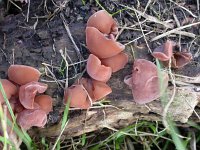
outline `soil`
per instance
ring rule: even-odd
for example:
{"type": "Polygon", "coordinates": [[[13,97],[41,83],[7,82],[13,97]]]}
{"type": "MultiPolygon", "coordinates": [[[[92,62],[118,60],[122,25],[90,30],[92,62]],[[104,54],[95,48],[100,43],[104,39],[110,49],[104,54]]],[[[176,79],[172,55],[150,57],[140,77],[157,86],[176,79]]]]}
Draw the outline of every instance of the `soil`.
{"type": "MultiPolygon", "coordinates": [[[[7,69],[12,64],[20,64],[33,66],[42,72],[41,82],[46,82],[49,86],[47,93],[54,98],[53,106],[54,105],[53,111],[48,117],[48,126],[58,123],[62,114],[64,107],[62,103],[63,91],[63,87],[65,87],[66,78],[65,71],[66,71],[65,64],[61,55],[60,50],[64,51],[66,50],[69,57],[67,60],[69,64],[78,63],[69,67],[69,86],[75,82],[75,80],[81,76],[88,76],[85,72],[85,63],[89,54],[85,44],[85,32],[84,32],[87,20],[96,11],[102,8],[98,5],[95,0],[91,0],[86,2],[79,0],[68,1],[62,8],[60,4],[65,0],[57,0],[54,5],[51,0],[47,0],[47,4],[40,0],[31,1],[29,13],[28,12],[28,4],[17,2],[15,3],[23,10],[21,11],[12,4],[11,3],[7,9],[5,2],[0,2],[0,76],[2,78],[7,78],[7,69]],[[80,51],[82,59],[77,53],[67,33],[62,20],[60,14],[64,15],[66,22],[69,27],[72,36],[80,51]]],[[[146,46],[144,38],[136,39],[142,35],[139,25],[137,27],[131,30],[125,29],[117,40],[125,45],[132,40],[135,41],[127,45],[125,50],[130,56],[129,64],[122,70],[113,75],[112,79],[109,83],[113,89],[113,93],[108,98],[113,103],[117,103],[117,101],[124,100],[132,101],[132,97],[130,89],[122,82],[125,76],[126,75],[131,74],[132,56],[131,52],[134,51],[136,58],[143,58],[153,60],[146,46]]],[[[171,35],[158,40],[154,42],[150,42],[152,38],[166,31],[170,30],[161,25],[147,21],[143,27],[145,33],[154,30],[155,32],[146,36],[146,40],[152,50],[168,38],[177,42],[179,42],[179,36],[180,38],[181,50],[185,49],[193,54],[193,58],[192,62],[183,68],[178,70],[173,70],[175,73],[192,77],[197,77],[200,73],[200,54],[199,49],[200,45],[200,41],[199,37],[200,31],[199,25],[187,28],[185,31],[198,35],[195,39],[185,36],[171,35]]],[[[125,0],[110,1],[108,0],[101,0],[100,3],[109,13],[117,13],[112,16],[116,19],[120,27],[135,25],[139,22],[133,11],[124,8],[121,4],[128,6],[133,6],[143,12],[149,0],[143,0],[138,3],[137,1],[125,0]]],[[[153,2],[146,11],[146,14],[158,17],[162,20],[174,20],[171,22],[174,28],[178,27],[173,16],[175,14],[180,23],[187,17],[193,17],[186,11],[184,11],[172,3],[167,2],[164,0],[160,0],[157,2],[153,2]]],[[[196,0],[192,1],[187,1],[183,6],[188,8],[194,14],[199,15],[196,6],[196,0]]],[[[70,111],[70,117],[76,117],[83,113],[80,109],[75,111],[70,111]]],[[[142,16],[140,19],[141,22],[146,19],[142,16]]],[[[194,18],[193,22],[197,22],[199,18],[194,18]]]]}

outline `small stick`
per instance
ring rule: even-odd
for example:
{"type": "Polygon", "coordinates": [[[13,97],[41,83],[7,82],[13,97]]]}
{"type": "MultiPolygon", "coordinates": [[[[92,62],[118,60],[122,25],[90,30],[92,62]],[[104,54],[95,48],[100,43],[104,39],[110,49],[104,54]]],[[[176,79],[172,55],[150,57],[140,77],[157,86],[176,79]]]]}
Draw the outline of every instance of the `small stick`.
{"type": "Polygon", "coordinates": [[[76,44],[73,38],[69,28],[66,22],[66,18],[65,20],[63,13],[60,13],[60,16],[63,22],[65,28],[70,39],[74,46],[77,56],[79,60],[83,60],[83,58],[80,52],[80,50],[76,44]]]}
{"type": "Polygon", "coordinates": [[[184,26],[179,27],[166,32],[153,38],[151,41],[154,41],[164,37],[171,34],[183,29],[194,26],[200,24],[200,22],[196,22],[196,23],[189,24],[184,26]]]}

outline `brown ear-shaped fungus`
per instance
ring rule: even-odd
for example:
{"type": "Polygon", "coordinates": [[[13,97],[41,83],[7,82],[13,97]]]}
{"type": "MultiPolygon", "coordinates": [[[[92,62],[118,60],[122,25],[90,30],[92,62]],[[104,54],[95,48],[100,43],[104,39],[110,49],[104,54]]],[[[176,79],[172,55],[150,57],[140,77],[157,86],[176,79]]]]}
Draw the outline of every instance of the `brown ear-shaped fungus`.
{"type": "Polygon", "coordinates": [[[44,93],[46,90],[48,86],[47,84],[37,82],[33,81],[34,82],[31,82],[21,86],[19,90],[19,99],[21,104],[27,109],[34,109],[35,107],[34,108],[34,103],[35,95],[38,93],[44,93]]]}
{"type": "Polygon", "coordinates": [[[192,54],[187,52],[175,52],[173,55],[172,60],[171,67],[176,68],[180,68],[184,66],[189,63],[192,59],[192,54]]]}
{"type": "Polygon", "coordinates": [[[40,109],[26,109],[22,111],[23,112],[18,113],[17,117],[17,121],[18,125],[22,128],[26,130],[30,129],[32,126],[43,127],[45,126],[43,125],[45,125],[47,121],[47,117],[46,112],[40,109]]]}
{"type": "Polygon", "coordinates": [[[40,72],[36,69],[32,67],[23,65],[11,65],[8,70],[8,76],[9,80],[10,80],[20,85],[23,85],[32,81],[38,81],[40,76],[40,72]]]}
{"type": "Polygon", "coordinates": [[[98,81],[91,79],[86,78],[82,78],[79,80],[79,84],[82,84],[87,91],[89,95],[93,102],[97,100],[99,100],[103,98],[112,92],[112,90],[106,83],[98,81]]]}
{"type": "Polygon", "coordinates": [[[124,68],[124,67],[128,62],[128,55],[122,52],[114,56],[109,58],[101,59],[101,63],[104,65],[112,68],[112,71],[113,73],[118,71],[123,68],[124,68]]]}
{"type": "Polygon", "coordinates": [[[68,101],[70,101],[70,107],[73,107],[82,109],[86,109],[90,107],[91,106],[91,102],[89,101],[87,92],[86,91],[83,86],[84,85],[72,85],[72,86],[66,89],[65,88],[64,97],[64,104],[67,104],[68,101]]]}
{"type": "Polygon", "coordinates": [[[174,44],[175,44],[173,41],[167,40],[166,43],[165,43],[162,45],[158,47],[154,50],[152,54],[153,56],[154,57],[160,60],[161,61],[167,61],[172,57],[174,44]]]}
{"type": "Polygon", "coordinates": [[[87,73],[94,79],[99,81],[106,82],[110,79],[112,73],[112,69],[109,67],[107,67],[103,65],[101,65],[101,61],[95,56],[96,55],[90,54],[88,59],[86,69],[87,69],[87,73]]]}
{"type": "MultiPolygon", "coordinates": [[[[14,96],[17,92],[17,87],[12,83],[8,80],[6,79],[0,79],[1,82],[5,92],[7,99],[10,99],[13,94],[14,96]]],[[[3,103],[4,102],[4,98],[1,92],[0,93],[0,102],[3,103]]]]}
{"type": "Polygon", "coordinates": [[[112,92],[112,90],[106,83],[94,80],[92,80],[94,89],[93,88],[94,101],[99,100],[103,98],[112,92]]]}
{"type": "Polygon", "coordinates": [[[52,111],[52,98],[50,96],[46,95],[39,95],[41,96],[36,96],[35,99],[35,103],[39,104],[40,108],[40,109],[44,110],[47,114],[51,111],[52,111]]]}
{"type": "Polygon", "coordinates": [[[98,11],[91,16],[90,17],[87,22],[87,27],[93,27],[97,28],[100,32],[107,34],[113,33],[111,34],[116,34],[118,33],[118,29],[117,24],[110,14],[104,10],[99,10],[101,11],[98,11]]]}
{"type": "MultiPolygon", "coordinates": [[[[135,103],[144,104],[152,101],[160,97],[162,93],[162,92],[160,89],[160,84],[161,84],[157,73],[157,69],[156,65],[149,61],[142,59],[136,59],[133,66],[132,77],[132,91],[135,103]]],[[[167,73],[162,72],[163,81],[162,82],[162,90],[166,89],[168,85],[168,82],[169,78],[167,73]]]]}
{"type": "Polygon", "coordinates": [[[95,55],[99,58],[108,58],[118,54],[119,53],[125,49],[125,46],[120,43],[116,41],[115,40],[113,35],[111,33],[110,37],[107,37],[97,29],[93,27],[87,27],[86,30],[86,41],[87,47],[91,53],[95,55]]]}

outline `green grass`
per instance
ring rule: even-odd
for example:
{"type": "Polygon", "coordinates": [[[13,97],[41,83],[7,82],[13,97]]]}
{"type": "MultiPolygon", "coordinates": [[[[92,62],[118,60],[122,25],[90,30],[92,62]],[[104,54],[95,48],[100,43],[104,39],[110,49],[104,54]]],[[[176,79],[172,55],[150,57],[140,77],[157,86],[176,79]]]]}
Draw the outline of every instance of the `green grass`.
{"type": "MultiPolygon", "coordinates": [[[[179,135],[178,129],[177,129],[175,124],[171,118],[169,115],[168,117],[168,113],[166,118],[162,118],[167,120],[164,120],[167,124],[166,123],[167,127],[165,128],[169,129],[169,131],[171,135],[175,145],[176,145],[176,149],[181,150],[186,150],[186,146],[185,148],[183,141],[179,138],[178,134],[179,135]]],[[[157,60],[159,59],[156,59],[156,63],[158,70],[158,74],[160,81],[160,91],[162,91],[162,93],[165,93],[162,88],[163,80],[161,72],[161,68],[162,69],[159,61],[157,60]]],[[[165,107],[166,107],[166,103],[169,99],[166,94],[163,94],[161,97],[160,99],[162,103],[162,106],[165,107]]],[[[169,69],[171,69],[170,67],[169,69]]],[[[171,74],[171,71],[170,72],[171,74]]]]}

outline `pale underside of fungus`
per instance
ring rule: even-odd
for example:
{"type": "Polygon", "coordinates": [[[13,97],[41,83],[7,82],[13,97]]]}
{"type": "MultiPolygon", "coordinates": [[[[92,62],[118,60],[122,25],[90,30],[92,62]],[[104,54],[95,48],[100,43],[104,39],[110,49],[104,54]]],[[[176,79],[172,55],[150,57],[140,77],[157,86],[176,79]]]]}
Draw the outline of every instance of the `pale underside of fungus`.
{"type": "Polygon", "coordinates": [[[34,82],[31,82],[21,86],[19,90],[19,99],[21,103],[25,108],[29,109],[33,109],[35,108],[34,105],[34,100],[37,93],[44,93],[46,90],[48,86],[48,85],[43,83],[32,81],[34,82]]]}
{"type": "Polygon", "coordinates": [[[23,129],[27,130],[31,128],[33,126],[42,127],[46,124],[47,120],[47,116],[46,112],[40,109],[26,109],[24,110],[19,113],[18,114],[17,118],[17,122],[23,129]]]}
{"type": "MultiPolygon", "coordinates": [[[[8,99],[14,113],[16,115],[17,121],[21,128],[25,129],[25,130],[30,128],[33,126],[42,127],[46,124],[47,120],[47,115],[52,109],[52,99],[50,96],[46,95],[37,95],[38,93],[40,94],[45,92],[48,86],[46,84],[38,82],[40,76],[40,72],[36,69],[32,67],[23,65],[11,65],[8,70],[8,76],[9,80],[4,79],[0,79],[5,92],[5,94],[7,98],[8,99]]],[[[0,100],[3,105],[5,104],[5,96],[4,98],[2,94],[0,94],[0,100]]]]}
{"type": "Polygon", "coordinates": [[[139,104],[144,104],[152,101],[160,97],[165,89],[167,88],[169,78],[167,73],[163,72],[161,72],[161,76],[159,79],[158,72],[156,65],[151,62],[144,59],[136,59],[134,62],[132,73],[132,75],[127,78],[125,78],[125,83],[129,85],[129,86],[132,90],[133,97],[135,102],[139,104]]]}

